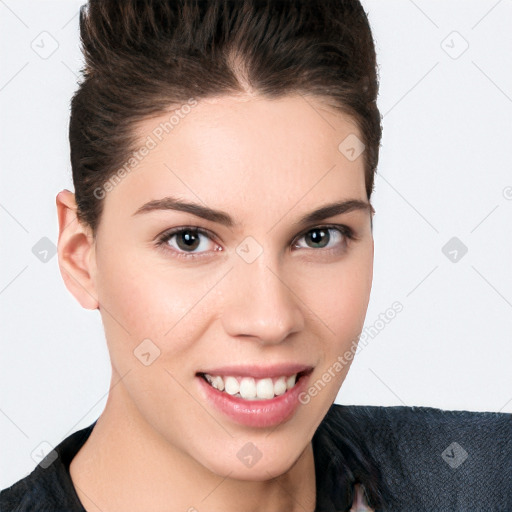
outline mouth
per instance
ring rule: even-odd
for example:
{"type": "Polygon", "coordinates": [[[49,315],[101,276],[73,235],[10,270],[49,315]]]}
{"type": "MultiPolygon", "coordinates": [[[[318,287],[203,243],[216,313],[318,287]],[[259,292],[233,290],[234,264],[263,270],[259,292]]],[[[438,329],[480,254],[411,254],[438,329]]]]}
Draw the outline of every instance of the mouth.
{"type": "Polygon", "coordinates": [[[289,364],[270,367],[254,366],[235,366],[205,370],[195,373],[200,393],[207,404],[238,424],[254,428],[262,428],[273,427],[291,420],[301,405],[299,398],[306,388],[314,367],[295,364],[289,364]]]}
{"type": "Polygon", "coordinates": [[[264,400],[270,400],[283,395],[289,392],[297,386],[300,380],[312,372],[314,368],[308,368],[294,373],[286,373],[276,376],[271,376],[260,378],[248,375],[238,375],[198,372],[196,375],[201,378],[210,386],[218,391],[240,399],[249,401],[264,400]]]}

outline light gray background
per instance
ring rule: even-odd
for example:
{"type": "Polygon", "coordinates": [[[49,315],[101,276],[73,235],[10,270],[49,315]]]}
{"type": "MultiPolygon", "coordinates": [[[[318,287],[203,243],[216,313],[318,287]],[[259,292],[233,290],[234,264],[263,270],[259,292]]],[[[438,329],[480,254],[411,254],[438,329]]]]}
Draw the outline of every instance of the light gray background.
{"type": "MultiPolygon", "coordinates": [[[[380,108],[383,115],[384,135],[373,203],[376,209],[374,285],[365,327],[377,332],[359,352],[336,401],[346,404],[395,405],[419,405],[450,409],[512,412],[512,222],[512,0],[364,0],[376,39],[381,81],[380,108]],[[441,250],[453,236],[469,249],[453,263],[441,250]],[[403,303],[403,311],[384,327],[375,321],[396,301],[403,303]]],[[[58,229],[54,196],[64,187],[72,190],[67,135],[70,101],[82,62],[78,44],[78,0],[44,1],[0,0],[0,56],[1,158],[0,221],[2,230],[0,288],[1,326],[0,489],[29,473],[39,460],[36,455],[59,443],[67,435],[92,423],[102,411],[108,394],[110,369],[99,313],[83,310],[64,287],[55,255],[43,263],[31,250],[44,236],[56,244],[58,229]]]]}

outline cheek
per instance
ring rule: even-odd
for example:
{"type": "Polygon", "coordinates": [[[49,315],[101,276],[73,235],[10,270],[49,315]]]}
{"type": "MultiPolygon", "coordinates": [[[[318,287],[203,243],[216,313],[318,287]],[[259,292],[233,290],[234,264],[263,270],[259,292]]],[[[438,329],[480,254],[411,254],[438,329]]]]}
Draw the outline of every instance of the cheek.
{"type": "Polygon", "coordinates": [[[309,277],[308,307],[320,318],[320,323],[325,326],[326,340],[329,340],[328,346],[340,351],[344,345],[348,344],[359,335],[363,327],[371,291],[373,272],[373,252],[371,244],[358,245],[358,250],[352,252],[349,256],[327,270],[323,269],[318,271],[318,275],[316,279],[312,276],[309,277]]]}
{"type": "MultiPolygon", "coordinates": [[[[318,317],[316,323],[322,331],[318,336],[322,360],[309,386],[301,398],[302,404],[309,404],[322,410],[322,414],[326,414],[329,406],[335,400],[353,362],[358,343],[358,338],[363,328],[371,290],[373,271],[373,245],[362,248],[325,274],[318,276],[316,292],[309,294],[308,308],[318,317]]],[[[316,282],[312,278],[310,283],[316,282]]]]}
{"type": "Polygon", "coordinates": [[[192,345],[191,341],[200,337],[206,314],[205,305],[209,302],[202,300],[215,283],[211,277],[194,275],[191,282],[190,274],[173,266],[162,263],[148,263],[148,259],[138,255],[136,251],[119,254],[123,251],[111,252],[105,251],[98,259],[97,287],[100,307],[104,307],[105,312],[102,316],[107,340],[115,352],[127,351],[127,344],[132,350],[144,340],[148,338],[154,342],[163,354],[178,354],[192,345]]]}

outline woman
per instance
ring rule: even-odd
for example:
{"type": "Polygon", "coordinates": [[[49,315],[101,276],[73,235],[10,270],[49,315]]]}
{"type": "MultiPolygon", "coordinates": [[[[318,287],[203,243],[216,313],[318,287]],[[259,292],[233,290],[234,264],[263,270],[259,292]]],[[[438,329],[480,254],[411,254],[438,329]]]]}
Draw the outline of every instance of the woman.
{"type": "Polygon", "coordinates": [[[332,405],[350,367],[364,321],[372,285],[373,250],[371,197],[381,138],[380,116],[376,103],[378,87],[374,46],[366,15],[358,1],[310,0],[306,1],[246,0],[111,2],[92,0],[81,10],[80,27],[86,61],[83,80],[71,103],[70,142],[75,193],[64,190],[57,195],[59,226],[59,264],[66,286],[84,308],[100,310],[112,365],[112,386],[106,406],[96,423],[70,437],[31,476],[2,493],[2,509],[97,511],[246,511],[401,510],[383,465],[377,462],[368,420],[343,407],[332,405]]]}

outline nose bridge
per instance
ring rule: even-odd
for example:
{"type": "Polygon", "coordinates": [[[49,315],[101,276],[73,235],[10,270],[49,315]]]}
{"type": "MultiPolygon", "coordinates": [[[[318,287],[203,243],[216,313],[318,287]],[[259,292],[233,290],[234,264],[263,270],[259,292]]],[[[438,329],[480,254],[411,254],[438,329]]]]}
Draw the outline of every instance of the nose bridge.
{"type": "Polygon", "coordinates": [[[236,259],[230,280],[230,288],[227,294],[228,299],[224,305],[223,322],[227,333],[233,336],[249,336],[257,339],[262,343],[278,343],[285,339],[288,335],[301,329],[303,321],[299,300],[285,281],[278,258],[269,251],[261,250],[259,255],[253,259],[245,257],[255,248],[249,246],[249,250],[236,259]]]}

